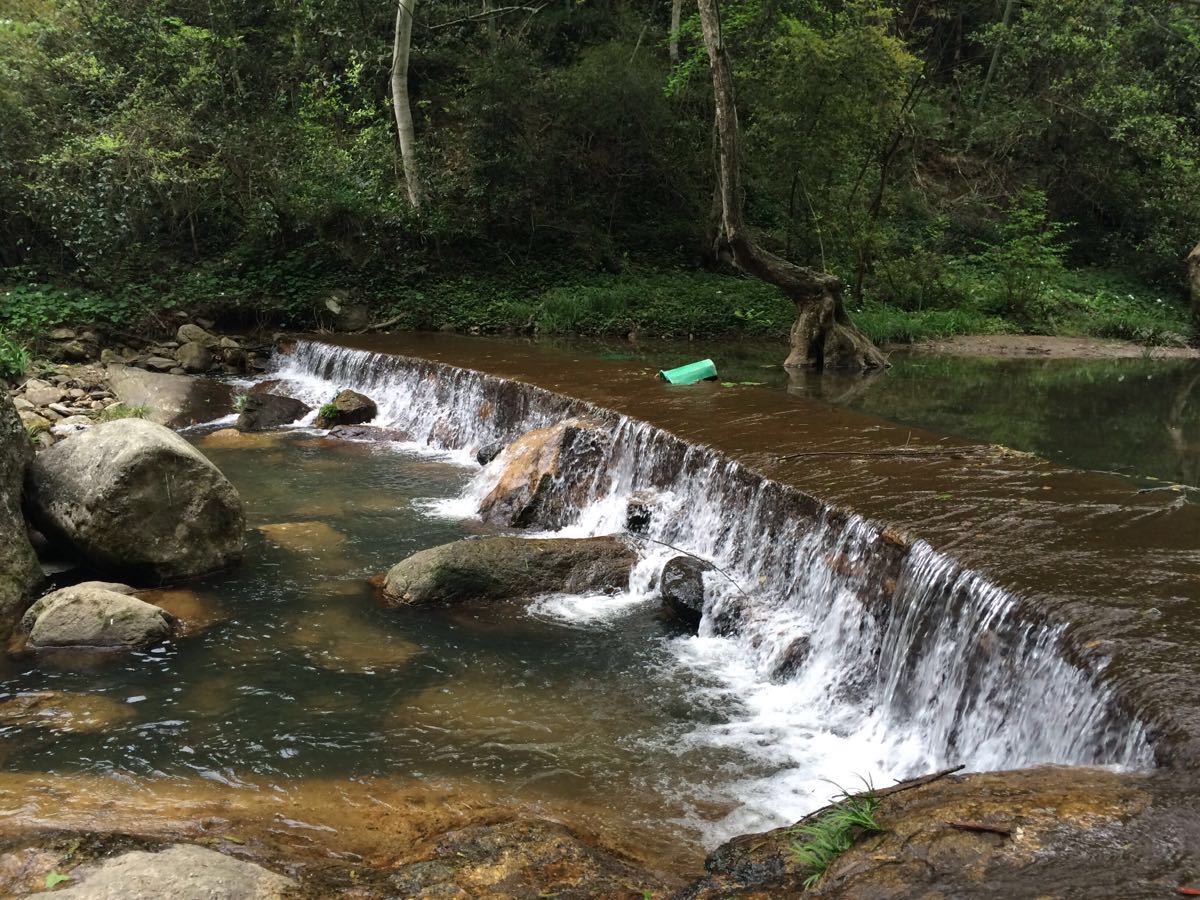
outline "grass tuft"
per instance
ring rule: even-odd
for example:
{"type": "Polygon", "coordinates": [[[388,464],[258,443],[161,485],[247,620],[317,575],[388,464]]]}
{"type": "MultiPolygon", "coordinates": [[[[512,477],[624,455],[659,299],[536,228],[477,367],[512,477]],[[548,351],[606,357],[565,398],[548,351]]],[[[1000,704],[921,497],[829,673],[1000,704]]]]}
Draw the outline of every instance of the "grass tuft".
{"type": "Polygon", "coordinates": [[[150,410],[148,406],[130,406],[119,402],[102,410],[97,417],[97,422],[106,422],[130,418],[145,419],[149,414],[150,410]]]}
{"type": "Polygon", "coordinates": [[[792,833],[799,839],[790,845],[796,862],[811,872],[804,882],[806,889],[815,886],[832,862],[842,853],[851,848],[860,836],[883,831],[875,817],[880,805],[878,800],[870,790],[863,794],[852,796],[843,794],[843,798],[809,824],[797,826],[792,833]]]}

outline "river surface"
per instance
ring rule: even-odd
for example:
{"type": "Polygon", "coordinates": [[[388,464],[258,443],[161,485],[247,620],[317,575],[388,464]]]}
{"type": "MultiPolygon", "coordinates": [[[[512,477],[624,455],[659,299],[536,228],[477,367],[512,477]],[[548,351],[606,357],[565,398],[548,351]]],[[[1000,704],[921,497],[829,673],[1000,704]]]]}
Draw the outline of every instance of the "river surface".
{"type": "MultiPolygon", "coordinates": [[[[103,664],[7,662],[2,691],[52,690],[95,694],[122,706],[122,716],[98,734],[22,725],[4,728],[7,773],[97,777],[109,783],[205,783],[236,791],[291,790],[298,785],[378,780],[468,786],[581,824],[685,868],[733,834],[791,822],[838,791],[920,773],[947,763],[992,768],[1048,761],[1150,766],[1150,744],[1135,716],[1139,676],[1152,671],[1161,690],[1195,683],[1162,635],[1188,641],[1200,586],[1195,507],[1171,492],[1137,493],[1142,485],[1186,480],[1195,465],[1196,405],[1187,395],[1192,369],[1165,363],[1046,363],[989,364],[914,357],[869,381],[787,379],[762,348],[551,346],[430,336],[349,339],[360,348],[426,356],[526,380],[655,422],[796,486],[932,541],[912,558],[899,591],[929,618],[864,636],[854,592],[829,573],[878,539],[862,520],[764,531],[756,502],[724,492],[727,469],[712,467],[660,500],[673,518],[655,533],[721,562],[761,601],[762,622],[735,641],[704,628],[697,638],[678,633],[659,615],[653,575],[669,553],[647,550],[627,592],[613,597],[548,597],[506,606],[388,611],[376,605],[368,579],[419,549],[489,531],[473,514],[481,473],[467,446],[438,451],[438,424],[473,422],[479,407],[445,410],[445,394],[414,401],[424,382],[393,375],[380,356],[313,346],[278,364],[288,392],[316,405],[348,385],[376,395],[385,423],[428,429],[410,444],[336,442],[305,426],[230,444],[210,438],[211,426],[187,433],[242,492],[251,528],[243,566],[190,586],[214,623],[200,635],[103,664]],[[653,380],[655,367],[688,361],[708,350],[725,382],[675,389],[653,380]],[[935,455],[980,440],[1033,451],[1086,468],[1129,473],[1137,480],[1073,472],[1024,456],[935,455]],[[1064,622],[1084,608],[1106,643],[1084,669],[1063,648],[1064,622]],[[769,662],[800,636],[814,645],[803,672],[780,674],[769,662]],[[1117,712],[1100,672],[1134,681],[1117,712]],[[1016,596],[1038,597],[1048,621],[1020,619],[1016,596]],[[979,567],[995,584],[956,569],[935,547],[979,567]],[[935,451],[926,458],[886,455],[896,449],[935,451]],[[857,680],[879,658],[896,665],[857,680]],[[996,641],[1011,641],[1012,657],[994,656],[996,641]],[[1146,582],[1126,578],[1135,558],[1146,582]],[[1122,638],[1144,652],[1123,655],[1122,638]]],[[[598,495],[565,534],[602,533],[618,526],[625,494],[598,495]]],[[[642,425],[622,425],[630,448],[650,439],[642,425]]],[[[1075,645],[1096,649],[1085,629],[1075,645]]],[[[1187,722],[1189,696],[1176,692],[1187,722]]]]}
{"type": "Polygon", "coordinates": [[[1074,468],[1119,473],[1151,486],[1155,481],[1200,487],[1200,360],[1135,358],[1112,359],[1028,358],[981,359],[901,351],[891,354],[891,369],[873,376],[795,373],[789,376],[779,365],[779,345],[748,342],[609,342],[562,340],[553,343],[575,354],[601,360],[627,360],[663,369],[711,356],[725,389],[752,385],[790,393],[922,428],[1028,451],[1074,468]]]}

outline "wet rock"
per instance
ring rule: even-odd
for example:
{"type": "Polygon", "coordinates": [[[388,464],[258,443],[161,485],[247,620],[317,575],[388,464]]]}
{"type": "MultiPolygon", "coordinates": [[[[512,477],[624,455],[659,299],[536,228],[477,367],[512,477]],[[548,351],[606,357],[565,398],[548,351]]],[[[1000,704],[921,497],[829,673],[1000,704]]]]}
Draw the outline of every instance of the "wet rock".
{"type": "Polygon", "coordinates": [[[429,859],[400,866],[390,880],[395,895],[409,897],[497,897],[626,898],[637,900],[656,895],[661,884],[616,855],[589,844],[563,825],[541,820],[534,820],[468,827],[442,835],[429,859]]]}
{"type": "Polygon", "coordinates": [[[162,609],[125,594],[85,585],[78,585],[53,592],[36,601],[22,617],[19,629],[26,637],[26,647],[34,650],[73,647],[130,650],[143,648],[169,638],[173,632],[173,618],[162,609]]]}
{"type": "Polygon", "coordinates": [[[220,346],[220,339],[210,333],[198,324],[189,323],[180,326],[176,334],[177,343],[181,346],[191,343],[196,343],[208,349],[214,349],[220,346]]]}
{"type": "Polygon", "coordinates": [[[659,586],[663,605],[673,616],[689,626],[694,631],[698,629],[703,615],[705,598],[704,573],[712,570],[712,565],[693,557],[681,555],[673,558],[666,563],[661,574],[659,586]]]}
{"type": "Polygon", "coordinates": [[[70,871],[73,886],[55,892],[56,897],[72,900],[161,900],[166,897],[199,900],[277,900],[296,887],[296,882],[257,865],[196,846],[179,844],[158,852],[133,851],[70,871]]]}
{"type": "Polygon", "coordinates": [[[212,353],[205,345],[197,342],[189,342],[182,345],[177,352],[177,359],[180,365],[187,373],[200,373],[205,372],[212,367],[214,360],[212,353]]]}
{"type": "Polygon", "coordinates": [[[577,539],[530,539],[502,536],[458,541],[415,553],[392,568],[386,575],[383,592],[386,604],[393,606],[528,598],[543,593],[582,593],[604,591],[613,592],[625,588],[637,556],[625,541],[612,537],[577,539]]]}
{"type": "Polygon", "coordinates": [[[505,445],[500,442],[494,442],[481,447],[476,454],[476,461],[482,466],[486,466],[496,458],[503,452],[505,445]]]}
{"type": "Polygon", "coordinates": [[[146,409],[149,421],[175,427],[210,421],[230,413],[233,408],[233,389],[229,384],[188,376],[147,372],[136,368],[110,365],[105,370],[112,391],[121,402],[130,407],[146,409]]]}
{"type": "Polygon", "coordinates": [[[55,359],[71,362],[83,362],[92,359],[94,355],[93,346],[78,340],[71,340],[57,345],[51,348],[50,356],[55,359]]]}
{"type": "Polygon", "coordinates": [[[22,510],[22,501],[26,471],[33,455],[33,451],[24,421],[17,413],[6,392],[0,391],[0,635],[6,636],[12,629],[33,589],[41,579],[41,570],[28,536],[22,510]]]}
{"type": "Polygon", "coordinates": [[[277,388],[284,384],[283,380],[279,379],[269,379],[254,384],[247,390],[248,395],[269,394],[275,393],[277,388]]]}
{"type": "Polygon", "coordinates": [[[292,423],[302,418],[311,411],[311,407],[297,399],[269,393],[246,394],[237,422],[238,430],[248,432],[269,430],[292,423]]]}
{"type": "Polygon", "coordinates": [[[862,834],[851,848],[835,858],[812,890],[804,891],[804,882],[811,874],[794,855],[795,826],[736,838],[713,851],[705,865],[710,875],[677,895],[690,900],[793,896],[875,898],[910,897],[984,897],[988,898],[1085,896],[1117,898],[1160,895],[1165,872],[1188,871],[1200,857],[1193,849],[1186,864],[1174,855],[1181,846],[1195,847],[1197,827],[1177,819],[1167,810],[1175,801],[1154,795],[1153,781],[1146,776],[1083,768],[1042,767],[1028,770],[951,777],[882,797],[875,818],[885,831],[875,835],[862,834]],[[1183,831],[1164,847],[1156,839],[1167,819],[1183,831]]]}
{"type": "Polygon", "coordinates": [[[589,490],[597,480],[604,477],[604,459],[611,445],[611,434],[601,423],[574,417],[549,427],[528,432],[507,446],[502,459],[503,469],[495,486],[480,504],[480,513],[485,521],[508,526],[524,527],[534,525],[550,528],[563,526],[573,511],[583,505],[589,490]]]}
{"type": "Polygon", "coordinates": [[[27,477],[28,507],[34,524],[53,541],[61,541],[99,569],[114,571],[138,570],[140,576],[168,580],[206,574],[239,562],[243,551],[245,523],[241,500],[236,490],[215,466],[189,443],[168,429],[140,419],[125,419],[99,424],[37,455],[27,477]]]}
{"type": "Polygon", "coordinates": [[[329,431],[329,437],[347,440],[390,442],[407,442],[411,440],[411,434],[403,429],[387,427],[366,425],[337,425],[329,431]]]}
{"type": "Polygon", "coordinates": [[[654,505],[652,500],[645,492],[638,492],[630,497],[626,507],[625,526],[628,531],[634,534],[647,534],[652,522],[654,505]]]}
{"type": "Polygon", "coordinates": [[[125,365],[126,361],[124,357],[110,349],[106,348],[101,350],[99,358],[100,363],[106,365],[125,365]]]}
{"type": "Polygon", "coordinates": [[[135,718],[134,709],[129,704],[96,694],[77,694],[59,691],[35,691],[20,693],[0,700],[0,722],[5,726],[45,729],[60,733],[101,733],[135,718]]]}
{"type": "Polygon", "coordinates": [[[810,635],[801,635],[791,641],[775,662],[772,673],[772,678],[777,681],[787,681],[800,671],[810,656],[812,640],[810,635]]]}
{"type": "Polygon", "coordinates": [[[377,414],[376,404],[370,398],[349,389],[339,392],[332,402],[322,406],[314,425],[319,428],[331,428],[337,425],[357,425],[371,421],[377,414]]]}

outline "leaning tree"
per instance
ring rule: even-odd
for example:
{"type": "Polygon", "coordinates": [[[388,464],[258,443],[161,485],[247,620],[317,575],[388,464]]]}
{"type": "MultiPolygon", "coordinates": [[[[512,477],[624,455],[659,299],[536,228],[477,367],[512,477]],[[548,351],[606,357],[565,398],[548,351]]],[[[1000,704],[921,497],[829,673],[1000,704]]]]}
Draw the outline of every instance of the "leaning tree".
{"type": "Polygon", "coordinates": [[[836,276],[794,264],[760,247],[745,224],[740,176],[740,149],[732,70],[723,38],[717,0],[697,0],[702,31],[709,59],[714,92],[715,110],[717,195],[720,209],[720,233],[718,238],[739,269],[777,287],[796,304],[797,317],[790,334],[791,350],[783,366],[791,368],[838,368],[873,369],[887,366],[886,358],[851,321],[842,302],[842,284],[836,276]]]}

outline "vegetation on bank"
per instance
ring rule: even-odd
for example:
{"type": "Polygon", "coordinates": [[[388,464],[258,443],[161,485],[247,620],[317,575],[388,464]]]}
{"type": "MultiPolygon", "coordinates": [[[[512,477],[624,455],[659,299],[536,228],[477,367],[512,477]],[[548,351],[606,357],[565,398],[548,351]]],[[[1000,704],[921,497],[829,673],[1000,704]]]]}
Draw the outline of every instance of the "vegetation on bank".
{"type": "MultiPolygon", "coordinates": [[[[333,294],[369,305],[374,321],[394,319],[397,327],[557,333],[783,337],[794,311],[773,289],[733,274],[712,240],[712,93],[694,5],[682,4],[681,28],[671,31],[671,6],[608,0],[484,10],[457,0],[425,0],[415,8],[408,81],[423,202],[411,208],[397,144],[389,79],[395,9],[345,2],[218,6],[183,0],[8,0],[0,21],[0,313],[0,368],[13,369],[44,330],[68,323],[133,328],[146,318],[184,310],[235,325],[332,325],[325,301],[333,294]]],[[[1093,335],[1172,344],[1190,336],[1182,261],[1200,235],[1200,92],[1194,76],[1200,33],[1186,6],[1167,0],[1031,0],[1018,4],[965,0],[933,5],[913,0],[722,0],[722,33],[733,62],[742,127],[746,217],[771,253],[840,276],[854,320],[878,343],[998,331],[1093,335]]]]}

